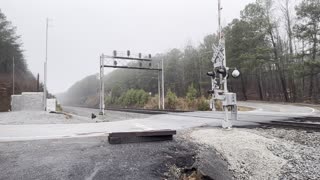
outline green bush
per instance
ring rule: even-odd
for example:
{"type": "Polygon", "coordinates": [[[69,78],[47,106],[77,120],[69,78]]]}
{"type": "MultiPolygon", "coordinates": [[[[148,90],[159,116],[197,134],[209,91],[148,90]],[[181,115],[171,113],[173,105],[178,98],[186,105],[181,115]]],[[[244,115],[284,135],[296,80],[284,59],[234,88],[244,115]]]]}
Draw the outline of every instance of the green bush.
{"type": "Polygon", "coordinates": [[[178,98],[177,98],[176,94],[169,89],[166,95],[167,97],[168,108],[173,109],[175,109],[178,102],[178,98]]]}
{"type": "Polygon", "coordinates": [[[131,89],[129,90],[123,94],[122,94],[118,100],[118,103],[125,106],[136,106],[143,107],[148,101],[150,97],[150,95],[146,92],[143,90],[139,90],[131,89]]]}
{"type": "Polygon", "coordinates": [[[193,83],[188,87],[187,94],[186,96],[189,101],[194,101],[196,99],[197,95],[197,91],[194,87],[193,83]]]}

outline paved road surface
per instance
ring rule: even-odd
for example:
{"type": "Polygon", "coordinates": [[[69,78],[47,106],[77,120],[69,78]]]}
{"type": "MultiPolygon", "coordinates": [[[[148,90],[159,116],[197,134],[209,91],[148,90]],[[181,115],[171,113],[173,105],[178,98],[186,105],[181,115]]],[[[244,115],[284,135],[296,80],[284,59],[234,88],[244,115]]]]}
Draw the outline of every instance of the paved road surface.
{"type": "Polygon", "coordinates": [[[29,180],[37,179],[54,180],[58,179],[79,180],[89,180],[93,179],[106,180],[120,180],[124,179],[131,180],[139,180],[143,179],[154,180],[162,179],[170,166],[174,164],[179,164],[187,166],[191,166],[193,162],[192,157],[193,153],[192,149],[186,148],[176,141],[166,142],[134,144],[110,145],[105,137],[85,137],[87,138],[44,140],[0,143],[0,180],[14,180],[18,179],[29,180]]]}
{"type": "MultiPolygon", "coordinates": [[[[195,153],[194,149],[179,138],[180,134],[171,142],[165,142],[134,144],[110,145],[107,141],[106,133],[117,131],[149,130],[156,129],[174,129],[181,130],[194,127],[210,125],[213,126],[220,126],[224,114],[217,112],[192,112],[190,113],[172,113],[161,115],[156,115],[141,119],[134,119],[110,122],[95,123],[61,124],[20,124],[15,121],[16,125],[0,125],[0,180],[5,179],[79,179],[131,179],[135,180],[142,179],[161,179],[173,164],[183,167],[192,165],[194,160],[193,157],[195,153]]],[[[257,110],[250,112],[239,112],[239,121],[232,122],[237,125],[247,125],[257,121],[267,121],[275,119],[281,120],[294,116],[298,116],[317,115],[318,111],[305,107],[291,106],[276,104],[263,104],[255,102],[245,104],[257,108],[257,110]]],[[[228,170],[225,163],[219,164],[219,157],[214,157],[215,152],[209,156],[204,158],[199,165],[207,168],[211,172],[219,169],[218,173],[227,172],[221,176],[225,179],[229,179],[228,170]]],[[[85,116],[90,115],[91,109],[71,108],[76,114],[85,116]]],[[[42,119],[37,119],[33,121],[38,123],[42,119]]]]}
{"type": "MultiPolygon", "coordinates": [[[[19,141],[24,140],[47,139],[81,137],[99,136],[107,134],[111,132],[132,131],[167,129],[174,129],[178,130],[202,126],[221,126],[221,122],[223,118],[223,113],[219,112],[190,112],[188,113],[171,113],[167,114],[150,116],[142,119],[133,119],[122,121],[111,122],[93,123],[71,124],[46,124],[14,125],[0,125],[0,141],[19,141]]],[[[254,102],[250,102],[248,103],[241,103],[239,104],[251,106],[257,108],[257,110],[249,112],[240,112],[238,121],[233,122],[234,125],[242,126],[245,125],[251,125],[255,122],[275,120],[283,120],[290,117],[303,116],[316,115],[317,111],[308,107],[302,107],[290,105],[273,104],[269,104],[254,102]]],[[[84,111],[80,108],[73,108],[74,111],[84,111]]]]}

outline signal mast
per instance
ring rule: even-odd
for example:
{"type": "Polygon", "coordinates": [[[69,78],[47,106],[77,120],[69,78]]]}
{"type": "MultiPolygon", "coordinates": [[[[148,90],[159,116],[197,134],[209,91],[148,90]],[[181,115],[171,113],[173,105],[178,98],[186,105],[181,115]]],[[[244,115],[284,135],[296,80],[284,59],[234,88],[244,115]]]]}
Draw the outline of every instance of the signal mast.
{"type": "MultiPolygon", "coordinates": [[[[221,4],[221,0],[218,0],[218,29],[219,43],[217,47],[214,43],[213,48],[214,53],[212,59],[213,67],[213,71],[207,73],[207,75],[211,77],[212,88],[207,92],[212,95],[211,104],[212,111],[216,111],[215,104],[216,101],[222,101],[223,109],[225,113],[225,117],[222,123],[222,127],[228,129],[232,128],[232,123],[230,122],[228,114],[229,112],[229,107],[231,110],[231,120],[237,120],[237,106],[236,93],[228,92],[227,81],[229,74],[230,68],[226,66],[226,57],[225,42],[225,38],[222,30],[221,21],[221,13],[222,9],[221,4]]],[[[236,78],[241,74],[236,68],[234,68],[232,74],[233,77],[236,78]]]]}

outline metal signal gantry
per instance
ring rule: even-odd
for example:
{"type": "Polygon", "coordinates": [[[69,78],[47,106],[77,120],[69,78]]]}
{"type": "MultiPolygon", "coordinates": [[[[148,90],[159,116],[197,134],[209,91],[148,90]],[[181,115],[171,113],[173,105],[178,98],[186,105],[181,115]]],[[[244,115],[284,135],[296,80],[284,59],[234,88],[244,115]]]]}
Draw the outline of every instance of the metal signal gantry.
{"type": "Polygon", "coordinates": [[[99,106],[100,112],[99,111],[100,116],[105,114],[104,109],[105,111],[104,92],[104,68],[111,68],[130,69],[143,70],[158,71],[158,78],[159,110],[160,108],[162,103],[162,109],[164,109],[165,108],[164,103],[164,74],[163,61],[162,59],[162,64],[160,68],[160,62],[157,67],[152,62],[152,58],[150,54],[144,58],[143,58],[141,52],[137,55],[132,55],[130,51],[128,50],[125,57],[125,55],[120,55],[117,51],[113,51],[113,56],[105,55],[103,53],[100,57],[100,96],[99,100],[100,102],[99,106]],[[160,84],[160,78],[162,83],[160,84]],[[160,93],[161,89],[162,91],[160,95],[160,93]],[[162,96],[162,101],[161,99],[162,96]]]}

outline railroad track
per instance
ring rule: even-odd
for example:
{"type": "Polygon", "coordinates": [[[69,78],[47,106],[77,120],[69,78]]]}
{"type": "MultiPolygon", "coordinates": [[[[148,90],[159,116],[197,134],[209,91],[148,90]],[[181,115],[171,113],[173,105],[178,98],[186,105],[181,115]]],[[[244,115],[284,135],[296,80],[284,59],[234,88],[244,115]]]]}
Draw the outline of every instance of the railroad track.
{"type": "Polygon", "coordinates": [[[320,117],[298,117],[296,118],[295,118],[283,121],[278,121],[262,122],[258,123],[261,124],[262,126],[269,127],[277,127],[293,129],[297,129],[315,131],[320,131],[320,117]]]}
{"type": "Polygon", "coordinates": [[[174,110],[166,110],[150,109],[142,109],[126,108],[115,108],[107,107],[106,110],[116,111],[125,112],[139,113],[146,114],[160,114],[175,113],[190,112],[190,111],[174,110]]]}

